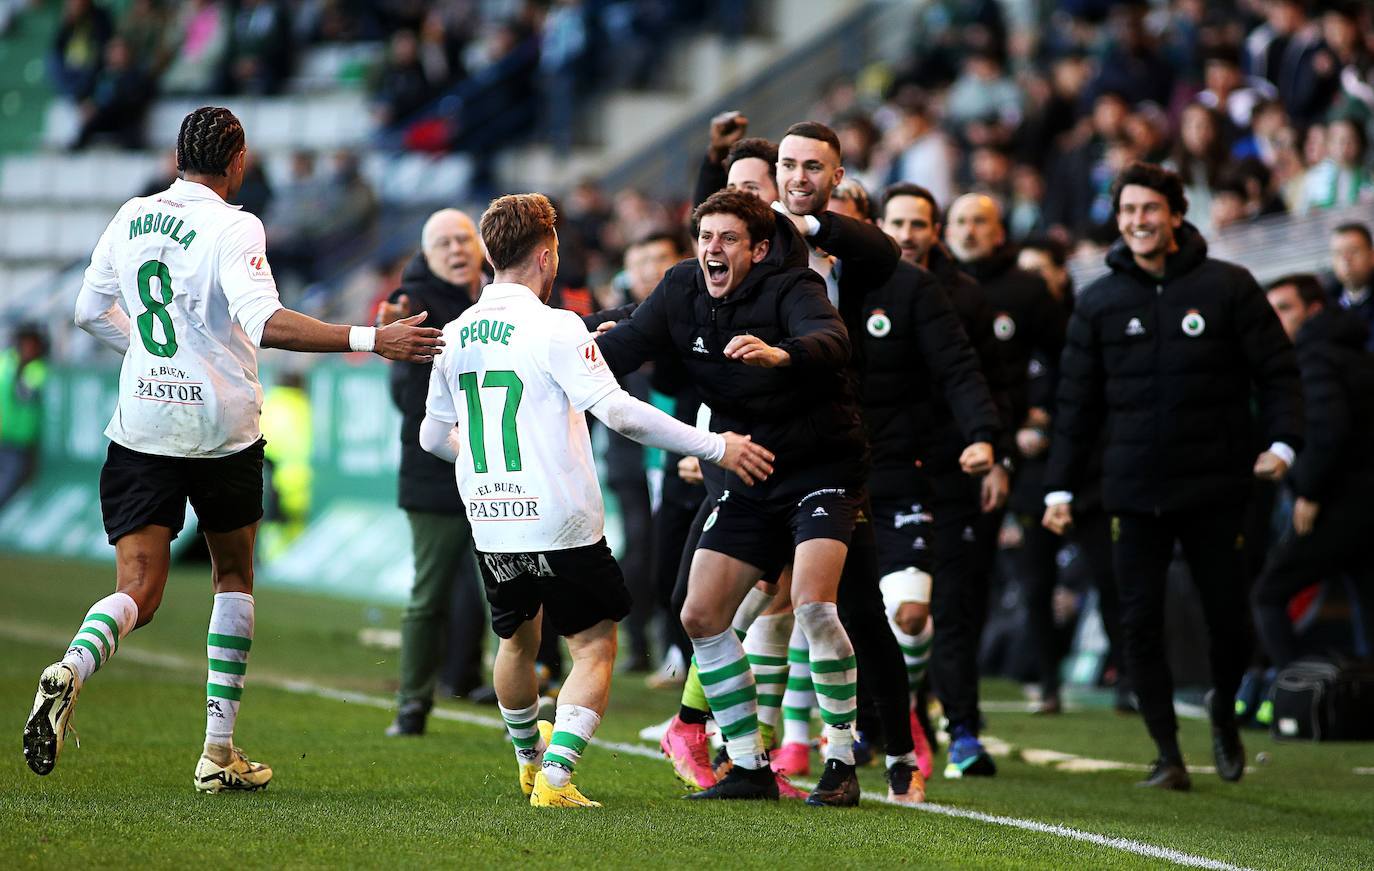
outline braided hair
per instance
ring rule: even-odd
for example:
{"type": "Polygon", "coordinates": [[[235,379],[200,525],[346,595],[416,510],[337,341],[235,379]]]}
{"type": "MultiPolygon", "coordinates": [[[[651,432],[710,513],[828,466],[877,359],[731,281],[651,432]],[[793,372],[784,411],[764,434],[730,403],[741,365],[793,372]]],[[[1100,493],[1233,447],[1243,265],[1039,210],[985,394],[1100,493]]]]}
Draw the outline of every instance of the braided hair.
{"type": "Polygon", "coordinates": [[[245,139],[243,128],[238,118],[227,108],[206,106],[189,113],[182,121],[176,144],[177,167],[179,171],[205,175],[227,175],[229,165],[234,156],[244,147],[245,139]]]}

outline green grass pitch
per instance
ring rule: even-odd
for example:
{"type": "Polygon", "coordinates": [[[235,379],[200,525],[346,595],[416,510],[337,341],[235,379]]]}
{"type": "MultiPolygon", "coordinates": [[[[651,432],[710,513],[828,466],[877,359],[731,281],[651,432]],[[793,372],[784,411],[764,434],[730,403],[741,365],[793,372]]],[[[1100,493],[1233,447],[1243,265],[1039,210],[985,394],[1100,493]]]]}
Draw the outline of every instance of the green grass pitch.
{"type": "MultiPolygon", "coordinates": [[[[396,655],[359,646],[360,628],[398,625],[397,611],[268,590],[258,592],[257,627],[237,742],[276,770],[271,788],[259,794],[207,796],[195,793],[190,779],[203,735],[204,635],[209,609],[208,571],[177,569],[155,623],[127,639],[117,657],[84,688],[74,719],[82,746],[69,744],[52,776],[36,778],[23,763],[19,737],[40,669],[58,657],[90,603],[113,588],[109,568],[0,556],[0,692],[10,751],[0,755],[0,868],[108,867],[504,867],[555,863],[562,867],[877,868],[903,864],[931,868],[1067,868],[1212,867],[1344,869],[1374,868],[1374,775],[1374,745],[1277,744],[1261,733],[1246,733],[1248,751],[1271,754],[1236,786],[1196,772],[1190,795],[1137,790],[1135,771],[1072,772],[1043,763],[1045,750],[1130,763],[1147,763],[1150,748],[1139,720],[1089,710],[1047,719],[1016,713],[989,713],[988,733],[1012,746],[995,780],[931,781],[929,801],[962,816],[892,807],[871,799],[855,810],[816,809],[796,803],[700,806],[686,802],[666,763],[645,756],[636,732],[675,710],[676,693],[647,691],[638,679],[618,680],[599,738],[622,746],[589,749],[576,779],[586,793],[607,805],[598,811],[536,811],[524,803],[516,785],[513,756],[499,731],[479,723],[435,718],[423,739],[383,738],[390,714],[383,706],[395,683],[396,655]]],[[[1211,764],[1206,724],[1187,719],[1182,744],[1192,765],[1211,764]]],[[[445,702],[455,717],[492,718],[494,709],[445,702]]],[[[1011,684],[989,681],[984,696],[1008,701],[1020,697],[1011,684]]],[[[884,791],[879,769],[861,773],[866,791],[884,791]]]]}

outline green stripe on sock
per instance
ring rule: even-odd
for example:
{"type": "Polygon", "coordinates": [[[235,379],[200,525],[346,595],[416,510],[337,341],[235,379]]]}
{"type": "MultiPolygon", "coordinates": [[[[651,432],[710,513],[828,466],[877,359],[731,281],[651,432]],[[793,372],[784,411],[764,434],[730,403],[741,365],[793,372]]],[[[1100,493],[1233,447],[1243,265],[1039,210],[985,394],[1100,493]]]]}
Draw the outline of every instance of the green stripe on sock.
{"type": "Polygon", "coordinates": [[[810,662],[809,649],[805,648],[789,648],[788,661],[790,662],[806,664],[810,662]]]}
{"type": "Polygon", "coordinates": [[[504,720],[507,726],[512,729],[523,730],[533,729],[537,727],[537,718],[526,721],[514,721],[507,719],[504,720]]]}
{"type": "Polygon", "coordinates": [[[719,723],[722,735],[728,740],[736,738],[758,730],[759,726],[757,715],[751,715],[729,724],[719,723]]]}
{"type": "Polygon", "coordinates": [[[568,759],[555,753],[550,752],[546,750],[544,757],[545,762],[551,762],[559,765],[571,771],[575,769],[575,763],[568,759]]]}
{"type": "Polygon", "coordinates": [[[239,636],[227,635],[213,633],[209,633],[207,637],[207,645],[231,649],[245,651],[250,651],[253,639],[239,636]]]}
{"type": "Polygon", "coordinates": [[[114,640],[114,648],[117,653],[120,641],[120,633],[118,624],[111,616],[101,613],[92,613],[87,616],[87,621],[94,620],[101,622],[110,629],[111,635],[114,640]]]}
{"type": "Polygon", "coordinates": [[[110,654],[110,643],[103,634],[98,630],[84,625],[77,635],[87,634],[96,638],[100,643],[102,648],[105,652],[106,657],[110,654]]]}
{"type": "Polygon", "coordinates": [[[538,742],[539,737],[537,733],[535,735],[527,737],[510,736],[515,747],[524,750],[532,749],[536,747],[538,742]]]}
{"type": "Polygon", "coordinates": [[[794,691],[808,692],[812,690],[813,684],[812,678],[808,677],[789,677],[787,681],[787,689],[794,691]]]}
{"type": "Polygon", "coordinates": [[[236,675],[246,675],[246,662],[224,660],[211,658],[208,660],[210,670],[221,673],[236,675]]]}
{"type": "Polygon", "coordinates": [[[739,628],[734,628],[734,630],[739,639],[742,641],[744,640],[747,634],[747,630],[737,629],[739,628]]]}
{"type": "Polygon", "coordinates": [[[787,676],[785,672],[782,673],[768,673],[756,674],[755,679],[756,684],[785,684],[787,680],[787,676]]]}
{"type": "Polygon", "coordinates": [[[856,668],[856,657],[852,655],[840,660],[816,660],[812,662],[811,669],[813,674],[830,674],[856,668]]]}
{"type": "Polygon", "coordinates": [[[784,706],[782,709],[784,719],[809,721],[811,717],[811,708],[801,708],[784,706]]]}
{"type": "Polygon", "coordinates": [[[757,699],[756,690],[752,685],[710,699],[713,711],[723,711],[733,706],[757,699]]]}
{"type": "Polygon", "coordinates": [[[234,701],[239,701],[242,695],[243,689],[239,687],[228,686],[212,683],[207,683],[206,690],[208,696],[222,698],[234,701]]]}
{"type": "Polygon", "coordinates": [[[816,693],[827,698],[839,700],[846,700],[855,697],[857,690],[857,683],[831,685],[816,683],[815,688],[816,693]]]}
{"type": "Polygon", "coordinates": [[[72,641],[72,646],[81,647],[89,651],[95,659],[97,671],[101,667],[102,659],[100,652],[95,645],[84,639],[77,638],[72,641]]]}
{"type": "Polygon", "coordinates": [[[760,708],[764,707],[775,708],[780,706],[783,698],[781,695],[759,694],[757,697],[757,703],[760,708]]]}
{"type": "Polygon", "coordinates": [[[856,712],[853,708],[848,711],[840,713],[833,713],[821,708],[821,714],[822,720],[829,725],[843,725],[853,723],[856,717],[856,712]]]}
{"type": "Polygon", "coordinates": [[[929,651],[930,647],[928,643],[924,645],[909,645],[901,644],[899,645],[905,654],[914,658],[924,658],[929,651]]]}
{"type": "Polygon", "coordinates": [[[748,660],[752,666],[769,666],[782,667],[788,664],[787,657],[775,656],[751,653],[747,655],[748,660]]]}
{"type": "Polygon", "coordinates": [[[699,672],[699,680],[704,685],[712,685],[742,674],[750,668],[747,659],[742,658],[736,661],[716,670],[699,672]]]}
{"type": "Polygon", "coordinates": [[[572,733],[563,731],[557,731],[552,734],[550,741],[550,746],[560,746],[568,748],[574,751],[580,755],[585,749],[588,741],[572,733]]]}

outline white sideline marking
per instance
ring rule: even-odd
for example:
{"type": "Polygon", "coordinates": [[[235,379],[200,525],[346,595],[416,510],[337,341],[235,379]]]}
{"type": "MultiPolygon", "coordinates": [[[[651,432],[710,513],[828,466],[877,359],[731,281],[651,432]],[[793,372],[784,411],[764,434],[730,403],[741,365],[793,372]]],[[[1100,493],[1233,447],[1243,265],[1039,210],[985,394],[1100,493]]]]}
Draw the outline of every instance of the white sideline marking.
{"type": "Polygon", "coordinates": [[[1351,770],[1355,775],[1374,775],[1374,767],[1357,767],[1351,770]]]}
{"type": "MultiPolygon", "coordinates": [[[[868,800],[898,807],[1052,835],[1173,863],[1181,866],[1219,871],[1253,871],[1245,867],[1127,838],[1108,836],[1060,825],[931,803],[908,805],[890,802],[884,793],[864,791],[861,796],[868,800]]],[[[388,697],[332,688],[306,681],[258,673],[253,676],[253,683],[292,693],[387,710],[394,709],[394,700],[388,697]]],[[[201,672],[201,662],[177,655],[152,652],[132,646],[124,646],[119,658],[176,671],[201,672]]],[[[44,630],[0,620],[0,635],[21,642],[58,646],[70,640],[44,630]]],[[[496,717],[437,707],[430,712],[431,717],[504,731],[505,723],[496,717]]],[[[613,752],[658,760],[662,758],[660,752],[645,746],[593,738],[590,743],[613,752]]]]}

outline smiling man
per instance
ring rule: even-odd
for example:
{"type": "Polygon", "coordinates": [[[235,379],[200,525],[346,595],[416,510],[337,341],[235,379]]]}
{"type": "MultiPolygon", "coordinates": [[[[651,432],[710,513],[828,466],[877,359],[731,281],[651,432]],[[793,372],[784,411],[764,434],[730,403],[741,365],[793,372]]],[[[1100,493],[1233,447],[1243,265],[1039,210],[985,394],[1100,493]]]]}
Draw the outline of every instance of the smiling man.
{"type": "Polygon", "coordinates": [[[1167,568],[1179,541],[1200,595],[1209,632],[1213,691],[1209,710],[1217,771],[1224,780],[1239,781],[1246,761],[1231,705],[1253,646],[1247,611],[1243,529],[1252,476],[1277,481],[1291,466],[1303,433],[1302,400],[1294,350],[1256,281],[1245,268],[1209,258],[1203,236],[1182,218],[1188,205],[1179,176],[1156,165],[1135,162],[1113,184],[1113,202],[1121,237],[1106,255],[1111,272],[1085,289],[1072,315],[1061,365],[1054,431],[1046,473],[1045,526],[1060,535],[1072,523],[1072,499],[1102,433],[1106,432],[1101,499],[1111,521],[1113,559],[1119,588],[1125,664],[1158,756],[1143,786],[1186,791],[1191,785],[1178,744],[1172,681],[1165,656],[1163,620],[1167,568]],[[1250,407],[1252,395],[1259,398],[1258,433],[1250,407]],[[1271,445],[1254,460],[1256,444],[1271,445]]]}
{"type": "Polygon", "coordinates": [[[853,804],[859,799],[851,749],[856,675],[852,647],[835,609],[837,585],[860,503],[866,469],[864,439],[853,388],[844,370],[850,354],[849,335],[814,273],[802,267],[779,267],[768,254],[778,224],[768,206],[749,192],[725,190],[712,195],[694,212],[699,258],[676,265],[634,315],[597,340],[613,372],[631,371],[650,358],[678,362],[712,411],[711,428],[748,433],[776,453],[774,478],[744,487],[707,469],[720,493],[692,558],[682,623],[692,641],[702,684],[734,765],[720,782],[692,798],[776,799],[779,793],[758,728],[756,685],[741,641],[730,626],[739,605],[758,579],[775,577],[788,562],[793,563],[792,594],[797,619],[811,643],[813,669],[824,675],[832,694],[819,699],[827,724],[829,769],[809,801],[819,804],[853,804]]]}

